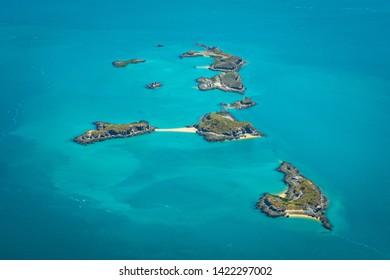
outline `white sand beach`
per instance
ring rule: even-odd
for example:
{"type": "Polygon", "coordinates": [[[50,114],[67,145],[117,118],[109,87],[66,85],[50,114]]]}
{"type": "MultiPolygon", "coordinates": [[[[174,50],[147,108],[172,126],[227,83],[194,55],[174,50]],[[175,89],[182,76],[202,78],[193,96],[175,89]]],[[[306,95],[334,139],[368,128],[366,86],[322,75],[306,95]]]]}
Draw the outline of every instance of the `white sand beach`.
{"type": "Polygon", "coordinates": [[[243,134],[245,135],[239,138],[234,140],[246,140],[256,138],[260,138],[263,136],[257,136],[249,134],[243,134]]]}
{"type": "Polygon", "coordinates": [[[154,131],[159,132],[169,132],[186,133],[196,133],[196,131],[197,131],[195,127],[184,127],[180,128],[174,128],[160,129],[158,128],[154,131]]]}
{"type": "Polygon", "coordinates": [[[314,217],[304,214],[304,211],[302,210],[286,210],[286,215],[284,216],[291,218],[301,218],[314,220],[320,222],[320,220],[314,217]]]}

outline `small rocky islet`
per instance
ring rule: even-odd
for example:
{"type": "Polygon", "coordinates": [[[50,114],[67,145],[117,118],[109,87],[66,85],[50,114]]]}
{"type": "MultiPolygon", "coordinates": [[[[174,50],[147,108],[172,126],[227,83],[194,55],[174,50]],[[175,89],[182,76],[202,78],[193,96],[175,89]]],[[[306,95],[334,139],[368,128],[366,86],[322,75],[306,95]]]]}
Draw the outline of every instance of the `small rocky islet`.
{"type": "Polygon", "coordinates": [[[227,72],[215,76],[211,78],[201,77],[195,80],[199,83],[198,88],[203,91],[211,90],[214,89],[218,89],[227,92],[233,92],[241,94],[245,94],[244,93],[246,89],[242,83],[241,76],[234,72],[227,72]]]}
{"type": "Polygon", "coordinates": [[[228,103],[220,103],[221,106],[225,109],[235,109],[239,110],[244,109],[255,106],[256,104],[251,98],[247,97],[243,98],[245,99],[234,101],[236,102],[228,103]]]}
{"type": "Polygon", "coordinates": [[[162,87],[164,85],[160,82],[153,82],[144,86],[146,87],[144,88],[150,89],[154,89],[162,87]]]}
{"type": "Polygon", "coordinates": [[[129,65],[130,64],[135,64],[144,63],[147,61],[142,59],[136,58],[132,58],[134,59],[124,60],[117,60],[112,62],[113,66],[117,68],[123,68],[129,65]]]}
{"type": "Polygon", "coordinates": [[[281,195],[276,195],[264,193],[256,205],[257,208],[270,217],[278,217],[283,216],[288,217],[292,215],[312,217],[318,219],[326,229],[332,230],[332,226],[325,214],[325,212],[329,205],[328,200],[323,194],[319,187],[307,178],[300,174],[299,170],[291,164],[287,162],[282,162],[277,170],[285,175],[283,180],[288,186],[287,191],[281,195]]]}

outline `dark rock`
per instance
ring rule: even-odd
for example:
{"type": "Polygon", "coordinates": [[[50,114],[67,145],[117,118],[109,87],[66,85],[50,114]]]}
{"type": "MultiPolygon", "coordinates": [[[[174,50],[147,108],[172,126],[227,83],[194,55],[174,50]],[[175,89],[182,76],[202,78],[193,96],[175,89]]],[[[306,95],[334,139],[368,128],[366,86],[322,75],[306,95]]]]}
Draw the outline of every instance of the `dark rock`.
{"type": "Polygon", "coordinates": [[[160,82],[153,82],[151,83],[146,85],[145,87],[149,89],[153,89],[162,87],[164,85],[160,82]]]}

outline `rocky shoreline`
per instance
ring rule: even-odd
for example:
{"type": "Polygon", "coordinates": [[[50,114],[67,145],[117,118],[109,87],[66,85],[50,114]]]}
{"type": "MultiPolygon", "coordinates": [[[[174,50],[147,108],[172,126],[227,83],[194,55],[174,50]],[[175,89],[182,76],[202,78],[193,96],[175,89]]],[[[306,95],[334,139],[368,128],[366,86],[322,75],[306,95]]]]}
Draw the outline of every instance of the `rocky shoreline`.
{"type": "Polygon", "coordinates": [[[107,122],[103,122],[99,121],[92,123],[96,126],[96,130],[89,130],[83,134],[74,138],[73,141],[79,144],[85,145],[110,139],[117,138],[125,138],[144,134],[153,132],[156,128],[152,126],[151,127],[147,121],[140,120],[142,121],[128,124],[111,124],[107,122]]]}
{"type": "Polygon", "coordinates": [[[311,181],[302,175],[300,173],[298,169],[289,163],[283,162],[277,170],[285,175],[283,181],[288,185],[288,189],[284,195],[274,195],[266,193],[261,197],[256,206],[259,209],[270,217],[277,217],[282,216],[289,217],[289,215],[298,215],[312,217],[319,220],[326,229],[331,230],[332,226],[325,214],[325,212],[328,207],[328,201],[319,188],[311,181]]]}
{"type": "Polygon", "coordinates": [[[221,103],[220,105],[225,109],[235,109],[239,110],[244,109],[255,106],[256,104],[251,98],[247,97],[243,98],[245,99],[234,101],[236,102],[228,103],[221,103]]]}
{"type": "Polygon", "coordinates": [[[197,129],[197,133],[203,136],[207,141],[214,142],[218,142],[230,140],[236,140],[244,138],[248,136],[255,137],[260,137],[265,136],[264,134],[254,128],[252,124],[248,122],[240,122],[234,118],[234,116],[227,112],[218,112],[214,113],[209,113],[203,116],[200,122],[192,126],[197,129]]]}

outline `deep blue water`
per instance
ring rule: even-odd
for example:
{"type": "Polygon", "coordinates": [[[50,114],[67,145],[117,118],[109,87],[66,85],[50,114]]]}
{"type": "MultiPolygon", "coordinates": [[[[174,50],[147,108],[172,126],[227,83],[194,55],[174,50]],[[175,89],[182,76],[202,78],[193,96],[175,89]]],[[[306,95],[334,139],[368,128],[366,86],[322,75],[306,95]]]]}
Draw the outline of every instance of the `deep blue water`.
{"type": "Polygon", "coordinates": [[[261,0],[231,1],[110,1],[22,1],[0,2],[0,179],[0,259],[390,259],[389,181],[390,65],[390,4],[386,1],[269,1],[261,0]],[[93,127],[91,123],[97,120],[122,123],[145,119],[157,127],[180,127],[195,123],[205,113],[219,110],[218,103],[238,100],[240,95],[217,91],[201,92],[196,89],[196,77],[214,75],[210,70],[193,68],[209,64],[211,60],[206,58],[179,60],[178,55],[194,47],[195,42],[216,45],[228,52],[242,56],[248,63],[240,72],[247,89],[246,95],[257,101],[258,106],[233,113],[238,119],[251,121],[255,127],[267,134],[267,138],[211,144],[197,135],[161,133],[104,142],[84,147],[71,142],[73,137],[93,127]],[[281,175],[274,170],[282,160],[290,161],[321,187],[331,202],[328,215],[335,229],[329,234],[318,222],[302,219],[271,219],[253,208],[263,192],[279,193],[285,188],[281,175]],[[149,62],[120,69],[112,68],[111,61],[133,57],[145,58],[149,62]],[[144,90],[145,83],[162,80],[164,87],[155,91],[144,90]],[[165,48],[155,48],[158,43],[164,44],[165,48]]]}

